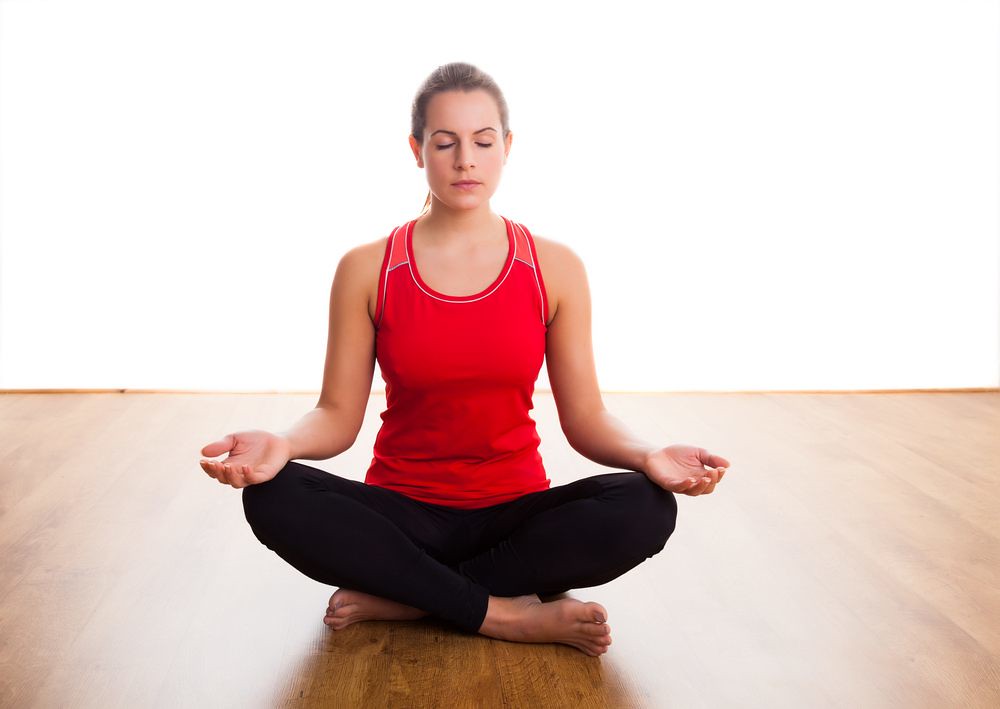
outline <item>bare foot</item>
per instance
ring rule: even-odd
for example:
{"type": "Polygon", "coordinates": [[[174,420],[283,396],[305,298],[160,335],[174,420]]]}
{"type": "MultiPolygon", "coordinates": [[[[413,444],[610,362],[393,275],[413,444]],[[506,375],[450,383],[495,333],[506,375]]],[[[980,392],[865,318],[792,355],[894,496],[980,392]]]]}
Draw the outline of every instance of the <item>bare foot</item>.
{"type": "Polygon", "coordinates": [[[611,641],[606,609],[596,602],[585,602],[570,598],[543,603],[536,594],[513,597],[500,597],[490,596],[486,618],[478,632],[494,638],[520,642],[556,642],[573,646],[592,656],[598,656],[607,652],[611,641]]]}
{"type": "Polygon", "coordinates": [[[427,611],[356,590],[340,588],[331,596],[324,621],[325,624],[337,630],[341,630],[355,622],[367,620],[412,620],[427,616],[427,611]]]}

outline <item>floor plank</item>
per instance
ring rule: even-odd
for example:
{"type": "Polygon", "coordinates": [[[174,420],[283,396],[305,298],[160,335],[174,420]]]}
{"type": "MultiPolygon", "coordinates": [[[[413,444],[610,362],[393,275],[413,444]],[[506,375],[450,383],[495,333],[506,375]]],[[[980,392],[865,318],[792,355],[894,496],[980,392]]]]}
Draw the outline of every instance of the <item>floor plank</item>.
{"type": "MultiPolygon", "coordinates": [[[[1000,706],[1000,392],[888,394],[605,394],[605,404],[637,435],[651,442],[696,444],[730,459],[731,468],[713,495],[678,497],[678,528],[662,552],[608,585],[572,591],[567,595],[606,606],[614,642],[606,655],[594,659],[569,646],[513,643],[460,633],[433,618],[402,622],[364,622],[336,632],[321,623],[332,588],[319,584],[289,566],[254,538],[243,516],[239,492],[207,477],[197,464],[201,446],[228,432],[248,428],[283,430],[314,405],[315,395],[79,394],[3,394],[0,404],[0,706],[241,706],[908,707],[1000,706]]],[[[583,458],[565,443],[550,393],[537,392],[533,413],[542,441],[541,451],[554,485],[610,470],[583,458]]],[[[356,446],[333,460],[303,462],[359,481],[365,476],[385,399],[373,393],[356,446]]]]}

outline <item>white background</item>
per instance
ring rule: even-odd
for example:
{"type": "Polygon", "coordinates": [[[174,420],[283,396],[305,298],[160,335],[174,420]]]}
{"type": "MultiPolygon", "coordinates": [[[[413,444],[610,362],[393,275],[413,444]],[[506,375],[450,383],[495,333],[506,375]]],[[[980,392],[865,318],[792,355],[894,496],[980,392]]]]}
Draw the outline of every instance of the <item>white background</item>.
{"type": "MultiPolygon", "coordinates": [[[[147,2],[0,0],[0,388],[127,388],[276,391],[319,390],[325,351],[330,281],[342,253],[418,215],[428,187],[407,146],[411,102],[420,83],[439,64],[466,60],[492,75],[506,95],[515,142],[491,208],[577,250],[587,266],[592,291],[595,353],[602,389],[647,391],[996,387],[1000,382],[1000,100],[1000,13],[997,2],[962,0],[718,1],[579,3],[360,3],[196,0],[147,2]]],[[[549,388],[544,366],[537,389],[549,388]]]]}

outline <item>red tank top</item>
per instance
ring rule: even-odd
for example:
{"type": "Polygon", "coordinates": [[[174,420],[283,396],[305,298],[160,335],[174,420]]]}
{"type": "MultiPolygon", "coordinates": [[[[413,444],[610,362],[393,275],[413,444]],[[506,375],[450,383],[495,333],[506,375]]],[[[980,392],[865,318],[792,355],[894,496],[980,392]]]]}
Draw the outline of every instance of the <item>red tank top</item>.
{"type": "Polygon", "coordinates": [[[475,509],[506,502],[550,486],[537,445],[541,442],[530,414],[535,383],[543,361],[548,317],[547,297],[531,235],[526,228],[503,217],[507,231],[509,255],[493,284],[475,295],[451,296],[435,291],[422,280],[414,262],[412,240],[415,219],[394,229],[389,237],[380,274],[375,317],[377,358],[385,385],[387,404],[374,446],[374,455],[364,480],[368,484],[388,488],[424,502],[458,508],[475,509]]]}

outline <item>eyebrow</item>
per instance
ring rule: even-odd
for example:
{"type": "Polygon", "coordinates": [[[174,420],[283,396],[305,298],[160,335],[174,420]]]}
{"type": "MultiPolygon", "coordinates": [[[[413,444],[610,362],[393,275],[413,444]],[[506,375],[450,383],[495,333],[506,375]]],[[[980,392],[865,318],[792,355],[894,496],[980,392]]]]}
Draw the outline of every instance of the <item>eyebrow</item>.
{"type": "MultiPolygon", "coordinates": [[[[438,133],[444,133],[452,135],[457,137],[458,134],[453,131],[446,130],[442,129],[439,129],[431,133],[431,137],[438,133]]],[[[476,134],[489,130],[496,132],[496,129],[491,127],[487,127],[478,130],[473,133],[476,134]]]]}

